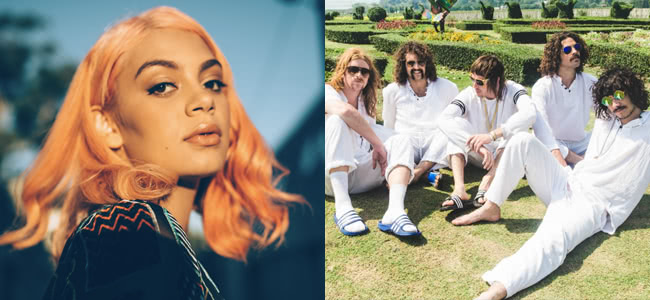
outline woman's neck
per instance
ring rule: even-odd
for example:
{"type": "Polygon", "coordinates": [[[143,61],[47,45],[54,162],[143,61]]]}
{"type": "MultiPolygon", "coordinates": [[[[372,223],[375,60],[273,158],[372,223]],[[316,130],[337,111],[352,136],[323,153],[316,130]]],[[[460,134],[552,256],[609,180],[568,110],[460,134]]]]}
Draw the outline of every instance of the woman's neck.
{"type": "Polygon", "coordinates": [[[199,178],[181,178],[166,199],[159,204],[169,211],[179,223],[185,232],[188,233],[189,220],[190,214],[193,208],[194,202],[199,184],[199,178]]]}

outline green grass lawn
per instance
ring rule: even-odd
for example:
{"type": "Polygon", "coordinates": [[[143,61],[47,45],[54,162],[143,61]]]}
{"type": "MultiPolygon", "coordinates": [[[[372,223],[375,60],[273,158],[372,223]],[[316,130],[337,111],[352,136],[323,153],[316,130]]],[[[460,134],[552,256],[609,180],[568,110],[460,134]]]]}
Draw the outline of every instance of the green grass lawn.
{"type": "MultiPolygon", "coordinates": [[[[438,208],[453,189],[452,173],[446,168],[438,190],[423,182],[413,183],[407,191],[405,205],[410,218],[424,234],[419,238],[400,238],[378,231],[377,225],[388,205],[388,190],[383,186],[366,193],[351,196],[353,204],[370,229],[370,233],[362,236],[348,237],[341,234],[332,220],[335,209],[333,198],[325,196],[325,286],[327,299],[472,299],[489,286],[479,278],[483,273],[491,269],[502,259],[512,254],[532,236],[544,215],[545,207],[533,194],[523,179],[502,208],[502,219],[495,223],[484,223],[463,227],[455,227],[449,221],[463,213],[438,212],[438,208]]],[[[636,209],[613,237],[601,232],[588,239],[570,253],[562,266],[536,285],[524,290],[511,299],[650,299],[650,219],[650,188],[636,209]]],[[[470,84],[466,71],[437,67],[439,76],[455,82],[461,90],[470,84]]],[[[466,188],[471,195],[476,194],[483,171],[470,165],[466,170],[466,188]]],[[[599,68],[587,67],[585,71],[597,76],[602,72],[599,68]]],[[[389,63],[383,77],[390,79],[393,67],[389,63]]],[[[381,122],[381,98],[378,107],[378,118],[381,122]]],[[[336,46],[336,43],[326,41],[326,45],[336,46]]],[[[338,44],[342,47],[350,47],[355,45],[338,44]]],[[[372,46],[364,45],[367,50],[373,50],[372,46]]]]}

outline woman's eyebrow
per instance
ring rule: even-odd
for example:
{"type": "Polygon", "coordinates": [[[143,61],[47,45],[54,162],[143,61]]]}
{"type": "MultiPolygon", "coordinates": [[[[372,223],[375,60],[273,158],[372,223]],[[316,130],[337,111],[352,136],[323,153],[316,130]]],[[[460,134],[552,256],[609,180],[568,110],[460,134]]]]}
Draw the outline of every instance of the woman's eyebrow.
{"type": "Polygon", "coordinates": [[[165,60],[152,60],[144,63],[138,70],[136,74],[134,79],[137,78],[140,73],[145,69],[149,67],[156,66],[162,66],[173,69],[178,69],[178,67],[174,62],[165,60]]]}
{"type": "Polygon", "coordinates": [[[222,66],[218,60],[214,59],[210,59],[201,64],[201,66],[199,70],[199,73],[201,73],[211,67],[215,65],[217,65],[220,67],[222,66]]]}

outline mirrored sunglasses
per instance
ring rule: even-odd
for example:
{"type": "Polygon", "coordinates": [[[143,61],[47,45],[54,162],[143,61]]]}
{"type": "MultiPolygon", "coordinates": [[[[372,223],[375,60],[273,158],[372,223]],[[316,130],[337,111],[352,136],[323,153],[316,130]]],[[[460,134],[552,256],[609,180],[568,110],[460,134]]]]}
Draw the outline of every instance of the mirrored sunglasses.
{"type": "Polygon", "coordinates": [[[362,76],[367,76],[370,74],[370,70],[368,68],[353,66],[348,66],[346,71],[353,75],[360,72],[362,76]]]}
{"type": "Polygon", "coordinates": [[[615,100],[619,101],[623,99],[625,96],[624,92],[620,90],[616,90],[613,94],[613,95],[603,97],[601,101],[602,104],[607,106],[612,105],[613,101],[615,100]]]}
{"type": "Polygon", "coordinates": [[[571,52],[572,47],[574,49],[578,52],[582,51],[581,50],[581,46],[580,44],[576,44],[572,46],[567,46],[563,48],[563,52],[566,54],[572,53],[571,52]]]}

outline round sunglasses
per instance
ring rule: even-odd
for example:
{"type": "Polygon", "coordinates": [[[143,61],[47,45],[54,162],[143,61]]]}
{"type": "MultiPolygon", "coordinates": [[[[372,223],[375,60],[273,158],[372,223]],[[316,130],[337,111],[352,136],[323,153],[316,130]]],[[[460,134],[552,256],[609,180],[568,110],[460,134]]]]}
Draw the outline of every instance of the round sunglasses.
{"type": "Polygon", "coordinates": [[[346,71],[352,75],[353,75],[360,72],[363,77],[367,76],[370,74],[370,70],[368,68],[353,66],[348,66],[346,71]]]}
{"type": "Polygon", "coordinates": [[[572,53],[571,52],[572,47],[574,49],[578,52],[580,52],[582,47],[581,46],[581,45],[576,43],[576,44],[572,46],[574,47],[570,46],[566,46],[563,48],[563,52],[566,54],[572,53]]]}
{"type": "Polygon", "coordinates": [[[618,90],[616,90],[613,94],[613,95],[603,97],[601,101],[602,104],[607,106],[612,105],[612,104],[614,100],[621,101],[625,96],[624,91],[618,90]]]}
{"type": "Polygon", "coordinates": [[[471,73],[469,77],[470,79],[470,81],[471,79],[473,83],[474,82],[479,86],[483,86],[487,83],[489,79],[485,79],[481,80],[482,79],[476,79],[471,76],[471,73]]]}

